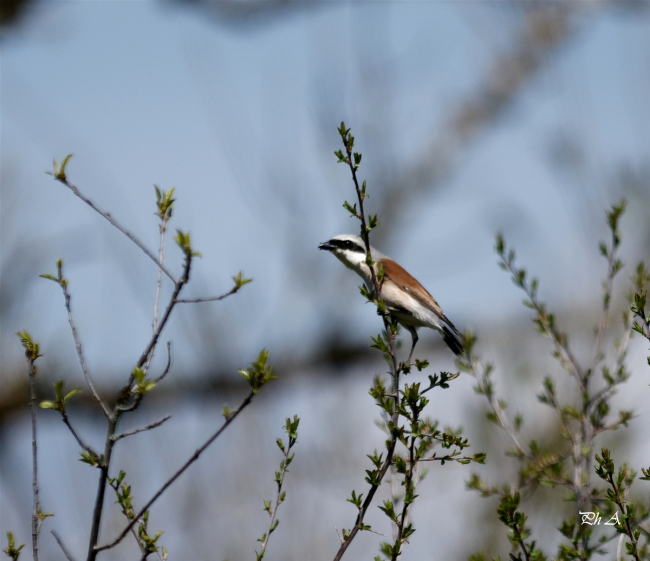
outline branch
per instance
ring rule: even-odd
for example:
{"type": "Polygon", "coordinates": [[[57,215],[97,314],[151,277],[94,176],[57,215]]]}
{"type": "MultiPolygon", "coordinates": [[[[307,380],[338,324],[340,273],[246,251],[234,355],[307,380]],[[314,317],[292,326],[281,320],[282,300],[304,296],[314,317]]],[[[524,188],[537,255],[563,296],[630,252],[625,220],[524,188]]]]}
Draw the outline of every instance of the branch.
{"type": "Polygon", "coordinates": [[[602,359],[602,352],[601,350],[604,337],[608,325],[611,299],[614,278],[623,266],[621,262],[617,257],[617,250],[620,243],[620,236],[618,230],[618,221],[625,209],[625,199],[619,205],[612,207],[611,211],[607,212],[608,221],[612,236],[611,247],[608,249],[604,242],[600,242],[600,251],[607,259],[607,276],[603,286],[603,314],[597,335],[593,357],[587,372],[591,373],[602,359]]]}
{"type": "Polygon", "coordinates": [[[484,368],[483,376],[479,375],[478,368],[480,362],[478,358],[472,355],[472,347],[476,338],[469,344],[465,344],[467,361],[459,360],[458,364],[474,377],[477,382],[478,392],[485,395],[499,425],[510,438],[521,455],[529,460],[533,459],[530,453],[521,442],[514,427],[510,422],[506,415],[505,410],[501,407],[500,400],[495,398],[492,384],[489,378],[489,374],[492,368],[492,364],[487,364],[484,368]]]}
{"type": "MultiPolygon", "coordinates": [[[[393,402],[393,409],[391,419],[393,427],[397,427],[399,420],[397,405],[400,369],[397,363],[394,336],[388,315],[381,299],[381,285],[377,277],[371,252],[369,240],[369,232],[377,222],[375,217],[371,228],[367,227],[363,203],[366,196],[365,180],[361,189],[356,172],[361,161],[361,154],[353,153],[354,139],[346,128],[343,121],[339,130],[346,152],[345,156],[340,150],[336,154],[339,158],[339,162],[346,163],[351,171],[360,211],[354,215],[361,221],[361,234],[366,250],[366,262],[370,271],[378,312],[382,317],[388,345],[389,364],[392,384],[391,391],[393,402]]],[[[363,524],[363,518],[376,492],[391,464],[398,437],[391,431],[390,440],[387,446],[387,457],[377,475],[376,483],[372,485],[359,512],[355,524],[343,541],[333,561],[339,561],[363,524]]]]}
{"type": "Polygon", "coordinates": [[[114,541],[103,545],[94,547],[95,553],[112,548],[118,544],[128,533],[145,513],[162,494],[199,458],[200,454],[206,450],[222,433],[239,414],[251,401],[256,392],[252,391],[245,399],[236,411],[229,416],[219,430],[214,433],[189,459],[154,495],[146,504],[135,516],[114,541]]]}
{"type": "Polygon", "coordinates": [[[219,301],[224,299],[231,295],[237,293],[241,287],[236,285],[228,292],[224,294],[219,296],[209,297],[204,297],[189,299],[177,299],[176,302],[179,303],[198,303],[215,301],[219,301]]]}
{"type": "MultiPolygon", "coordinates": [[[[186,254],[184,270],[181,278],[175,282],[174,290],[171,298],[162,318],[153,333],[150,341],[137,363],[137,367],[142,367],[145,363],[149,355],[156,346],[159,336],[168,320],[173,309],[177,301],[177,298],[183,287],[189,280],[192,259],[191,255],[186,254]]],[[[133,375],[130,376],[129,388],[133,381],[133,375]]]]}
{"type": "Polygon", "coordinates": [[[387,457],[383,464],[381,469],[377,475],[378,484],[372,485],[359,511],[355,525],[350,531],[343,541],[333,561],[339,561],[359,530],[366,512],[369,507],[376,492],[379,486],[390,466],[396,445],[396,439],[393,435],[387,450],[387,457]]]}
{"type": "Polygon", "coordinates": [[[35,412],[36,408],[36,393],[34,380],[37,370],[34,363],[35,358],[29,361],[29,373],[31,400],[30,404],[32,427],[32,451],[33,477],[32,481],[33,499],[32,522],[32,536],[33,560],[38,561],[38,536],[41,524],[40,511],[39,494],[37,472],[37,450],[36,416],[35,412]]]}
{"type": "MultiPolygon", "coordinates": [[[[125,474],[124,472],[120,472],[120,476],[116,479],[109,479],[108,484],[115,492],[118,500],[116,502],[120,504],[122,511],[126,518],[127,522],[131,520],[130,516],[133,512],[132,506],[129,501],[128,506],[123,503],[120,493],[120,483],[117,481],[122,479],[125,474]]],[[[131,532],[141,552],[145,559],[152,552],[147,552],[135,528],[131,527],[131,532]]],[[[156,551],[160,559],[162,560],[160,553],[156,551]]]]}
{"type": "Polygon", "coordinates": [[[154,378],[154,383],[157,384],[166,376],[170,369],[171,363],[171,344],[168,340],[167,345],[167,350],[168,358],[166,366],[164,370],[160,376],[155,379],[154,378]]]}
{"type": "Polygon", "coordinates": [[[101,407],[106,417],[110,416],[110,411],[99,395],[96,389],[86,363],[81,342],[76,328],[71,308],[71,296],[68,290],[68,280],[62,277],[61,263],[60,259],[57,263],[59,271],[59,278],[54,280],[60,285],[63,291],[68,318],[75,344],[79,360],[84,376],[93,395],[101,407]]]}
{"type": "Polygon", "coordinates": [[[279,472],[275,472],[275,481],[277,485],[277,490],[275,504],[272,510],[270,501],[264,500],[266,512],[270,515],[270,521],[268,531],[258,541],[262,542],[261,549],[257,556],[257,561],[262,561],[266,551],[270,537],[280,522],[276,517],[278,508],[285,499],[285,494],[282,490],[284,479],[289,467],[293,460],[294,454],[290,454],[292,447],[296,444],[298,435],[297,431],[299,420],[295,415],[293,422],[287,417],[285,428],[289,437],[286,448],[280,437],[277,439],[277,443],[283,454],[284,458],[281,463],[279,472]]]}
{"type": "Polygon", "coordinates": [[[161,425],[172,417],[169,415],[149,425],[142,427],[130,430],[116,436],[112,436],[113,441],[116,441],[122,438],[146,431],[151,430],[161,425]]]}
{"type": "Polygon", "coordinates": [[[68,561],[75,561],[71,554],[69,552],[64,545],[60,537],[56,531],[52,530],[51,533],[54,537],[63,552],[65,556],[68,561]]]}
{"type": "Polygon", "coordinates": [[[99,458],[98,454],[82,441],[72,426],[65,412],[61,412],[62,420],[69,430],[81,448],[86,451],[94,457],[99,458]]]}
{"type": "Polygon", "coordinates": [[[555,347],[556,357],[564,369],[575,378],[582,390],[586,392],[587,378],[580,368],[575,358],[569,349],[566,335],[557,330],[553,314],[548,313],[545,306],[537,297],[537,290],[538,284],[536,279],[532,279],[530,283],[526,283],[526,270],[516,268],[514,261],[515,257],[514,250],[506,251],[505,241],[500,233],[497,237],[495,249],[501,260],[500,266],[511,274],[513,282],[524,291],[528,299],[524,302],[526,306],[532,308],[537,316],[535,322],[540,330],[551,339],[555,347]]]}
{"type": "Polygon", "coordinates": [[[127,229],[115,220],[109,212],[103,211],[97,207],[94,203],[83,194],[63,176],[63,177],[55,175],[56,179],[68,188],[79,198],[107,220],[112,225],[125,235],[143,251],[157,266],[161,270],[175,283],[178,281],[174,277],[168,270],[140,240],[127,229]]]}

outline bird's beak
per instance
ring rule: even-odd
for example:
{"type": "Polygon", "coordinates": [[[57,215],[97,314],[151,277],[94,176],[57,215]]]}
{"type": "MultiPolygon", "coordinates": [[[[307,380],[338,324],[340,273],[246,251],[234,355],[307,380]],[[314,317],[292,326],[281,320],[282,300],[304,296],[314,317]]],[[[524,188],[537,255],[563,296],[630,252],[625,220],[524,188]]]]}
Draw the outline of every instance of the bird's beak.
{"type": "Polygon", "coordinates": [[[324,243],[320,243],[318,247],[321,250],[326,250],[331,251],[335,249],[335,246],[332,245],[328,242],[322,242],[324,243]]]}

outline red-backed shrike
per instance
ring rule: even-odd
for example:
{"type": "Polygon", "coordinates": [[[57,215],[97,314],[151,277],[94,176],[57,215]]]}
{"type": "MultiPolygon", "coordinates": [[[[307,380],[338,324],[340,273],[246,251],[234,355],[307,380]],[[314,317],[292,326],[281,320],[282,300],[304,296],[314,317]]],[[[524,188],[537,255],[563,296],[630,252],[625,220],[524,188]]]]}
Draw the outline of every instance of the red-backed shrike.
{"type": "MultiPolygon", "coordinates": [[[[380,296],[385,303],[387,312],[401,325],[411,333],[412,345],[408,360],[410,362],[418,337],[416,330],[419,327],[428,327],[438,331],[447,345],[458,356],[464,351],[458,330],[446,316],[436,301],[420,283],[396,262],[371,247],[371,255],[376,275],[379,265],[383,266],[384,274],[380,289],[380,296]]],[[[319,249],[330,251],[347,267],[355,271],[363,280],[369,290],[374,290],[370,269],[366,263],[366,252],[365,245],[361,237],[352,235],[339,235],[319,245],[319,249]]]]}

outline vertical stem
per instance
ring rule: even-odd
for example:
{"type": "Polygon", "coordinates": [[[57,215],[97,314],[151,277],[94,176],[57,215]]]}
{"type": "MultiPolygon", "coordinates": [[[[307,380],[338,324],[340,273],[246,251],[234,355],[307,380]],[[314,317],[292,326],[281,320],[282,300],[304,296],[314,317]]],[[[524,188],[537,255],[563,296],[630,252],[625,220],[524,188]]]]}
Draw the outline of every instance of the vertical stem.
{"type": "Polygon", "coordinates": [[[95,549],[98,543],[100,525],[102,514],[104,498],[108,475],[108,469],[110,462],[112,451],[115,441],[112,437],[114,436],[118,418],[117,410],[108,418],[108,425],[107,436],[105,444],[104,456],[101,460],[100,469],[100,473],[90,535],[90,540],[87,561],[93,561],[97,558],[98,551],[95,549]]]}
{"type": "MultiPolygon", "coordinates": [[[[415,449],[416,439],[415,435],[411,435],[408,449],[409,457],[409,467],[405,475],[404,482],[405,491],[404,502],[400,519],[397,525],[397,532],[396,543],[399,547],[398,552],[392,557],[393,561],[399,561],[402,551],[402,539],[404,528],[407,523],[410,504],[408,501],[409,495],[413,494],[413,475],[416,462],[415,449]]],[[[413,426],[418,424],[418,412],[412,409],[413,417],[409,420],[413,426]]]]}
{"type": "MultiPolygon", "coordinates": [[[[366,257],[371,259],[371,255],[367,225],[363,205],[365,195],[361,192],[353,159],[352,145],[349,134],[343,134],[345,127],[342,122],[340,132],[347,154],[346,162],[350,168],[359,205],[359,212],[357,216],[362,225],[361,232],[366,250],[366,257]]],[[[400,370],[397,363],[394,337],[387,314],[381,314],[389,347],[391,383],[391,396],[393,400],[393,407],[391,417],[391,424],[396,427],[399,421],[399,414],[397,408],[400,370]]],[[[339,561],[343,556],[347,548],[360,529],[364,517],[377,490],[380,485],[372,485],[360,509],[354,526],[342,543],[333,561],[339,561]]],[[[390,438],[387,448],[387,455],[377,477],[380,484],[391,465],[397,441],[396,437],[391,430],[390,438]]],[[[374,267],[369,267],[374,291],[378,305],[380,300],[381,287],[374,267]]]]}
{"type": "MultiPolygon", "coordinates": [[[[155,333],[158,326],[158,317],[160,297],[162,282],[162,277],[163,271],[159,266],[158,270],[155,295],[152,325],[152,332],[155,333]]],[[[166,216],[161,219],[160,232],[160,240],[158,257],[159,259],[159,264],[162,265],[165,258],[165,245],[166,227],[168,219],[166,216]]],[[[146,363],[145,371],[147,370],[153,358],[155,347],[153,347],[146,363]]]]}
{"type": "Polygon", "coordinates": [[[38,536],[40,528],[40,512],[37,461],[37,444],[36,421],[36,415],[35,411],[36,405],[36,395],[34,379],[36,372],[33,359],[30,363],[30,373],[29,371],[31,399],[30,405],[32,426],[32,442],[33,478],[32,482],[33,490],[32,534],[33,560],[38,561],[38,536]]]}

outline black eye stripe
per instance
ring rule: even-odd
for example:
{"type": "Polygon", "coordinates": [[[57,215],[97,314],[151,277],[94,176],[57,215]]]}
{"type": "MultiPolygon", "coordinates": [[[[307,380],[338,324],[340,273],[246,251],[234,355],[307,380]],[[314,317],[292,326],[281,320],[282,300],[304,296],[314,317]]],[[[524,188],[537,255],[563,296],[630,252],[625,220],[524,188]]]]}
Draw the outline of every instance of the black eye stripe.
{"type": "Polygon", "coordinates": [[[355,241],[349,240],[332,239],[328,243],[333,246],[337,248],[354,251],[355,252],[364,253],[366,252],[365,248],[359,245],[355,241]]]}

